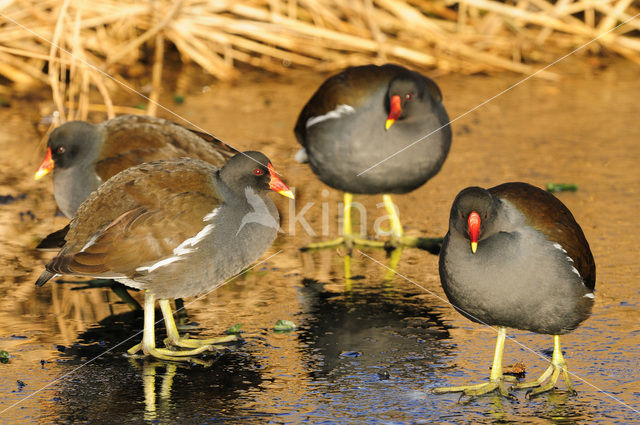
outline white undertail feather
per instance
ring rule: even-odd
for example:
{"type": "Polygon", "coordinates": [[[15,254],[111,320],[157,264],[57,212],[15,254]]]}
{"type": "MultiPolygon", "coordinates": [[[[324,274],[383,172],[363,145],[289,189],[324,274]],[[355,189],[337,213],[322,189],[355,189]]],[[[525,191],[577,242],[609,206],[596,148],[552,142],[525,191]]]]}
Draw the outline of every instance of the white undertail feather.
{"type": "Polygon", "coordinates": [[[307,163],[310,161],[309,160],[307,152],[305,148],[301,148],[294,156],[294,160],[299,163],[307,163]]]}

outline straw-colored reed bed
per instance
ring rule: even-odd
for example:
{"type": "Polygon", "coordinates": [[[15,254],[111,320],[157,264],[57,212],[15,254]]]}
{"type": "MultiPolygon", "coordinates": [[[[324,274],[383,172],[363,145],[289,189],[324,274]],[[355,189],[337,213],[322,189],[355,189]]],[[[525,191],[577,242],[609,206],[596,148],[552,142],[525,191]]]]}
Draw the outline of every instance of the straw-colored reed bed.
{"type": "MultiPolygon", "coordinates": [[[[418,68],[434,68],[442,72],[470,73],[503,70],[529,74],[564,54],[600,36],[588,49],[595,53],[604,48],[640,64],[640,17],[604,35],[600,35],[640,12],[639,4],[631,0],[458,0],[79,0],[0,0],[0,74],[8,81],[3,90],[26,90],[40,83],[50,85],[60,119],[85,118],[90,109],[103,108],[111,117],[118,111],[109,94],[119,86],[105,74],[127,83],[119,71],[138,62],[151,51],[152,101],[158,98],[161,85],[165,48],[174,45],[184,63],[193,62],[219,79],[231,79],[238,76],[237,64],[244,64],[278,73],[286,72],[289,67],[308,67],[325,71],[337,70],[349,65],[394,61],[418,68]],[[102,101],[90,105],[91,91],[101,94],[102,101]]],[[[545,78],[556,78],[550,70],[536,75],[545,78]]],[[[147,113],[156,113],[151,101],[147,113]]]]}

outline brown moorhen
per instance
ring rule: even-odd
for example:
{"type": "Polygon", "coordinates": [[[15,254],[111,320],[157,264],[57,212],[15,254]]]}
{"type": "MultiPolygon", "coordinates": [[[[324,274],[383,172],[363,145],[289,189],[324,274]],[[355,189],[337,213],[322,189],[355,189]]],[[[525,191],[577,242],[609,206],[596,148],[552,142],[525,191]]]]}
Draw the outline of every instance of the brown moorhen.
{"type": "Polygon", "coordinates": [[[487,190],[477,187],[466,188],[457,195],[451,208],[449,230],[445,237],[439,260],[439,269],[442,286],[450,302],[462,315],[475,322],[498,327],[498,338],[489,382],[484,384],[434,389],[435,393],[462,392],[468,395],[480,395],[496,390],[508,396],[501,365],[506,327],[554,335],[554,350],[549,368],[535,381],[515,385],[514,388],[537,388],[529,392],[528,397],[553,389],[561,372],[570,393],[573,389],[560,346],[560,336],[573,330],[589,317],[593,305],[596,274],[594,259],[582,230],[567,207],[551,194],[525,183],[506,183],[487,190]]]}
{"type": "Polygon", "coordinates": [[[123,115],[96,125],[83,121],[74,121],[68,122],[55,129],[49,137],[46,156],[34,177],[39,180],[53,169],[54,195],[58,206],[66,217],[72,218],[80,204],[103,182],[122,170],[141,163],[181,157],[195,157],[220,167],[232,156],[237,153],[234,149],[209,135],[188,129],[170,121],[154,117],[133,115],[123,115]]]}
{"type": "Polygon", "coordinates": [[[350,213],[353,194],[383,194],[384,203],[390,218],[393,246],[402,245],[415,246],[417,239],[402,237],[403,230],[395,207],[389,194],[404,194],[421,186],[439,171],[448,153],[451,142],[451,130],[439,87],[431,79],[398,65],[387,64],[382,66],[369,65],[349,68],[325,81],[306,104],[299,116],[294,130],[298,141],[304,147],[295,155],[298,162],[309,162],[313,171],[323,183],[345,192],[344,201],[343,239],[308,245],[307,249],[320,248],[342,244],[378,246],[383,244],[352,237],[350,213]]]}
{"type": "Polygon", "coordinates": [[[105,182],[81,205],[71,223],[64,248],[47,266],[35,285],[40,286],[57,274],[66,274],[115,279],[130,287],[145,290],[143,342],[129,350],[131,354],[142,348],[144,354],[167,360],[182,360],[210,349],[212,344],[235,339],[231,337],[200,340],[179,337],[169,302],[171,298],[194,296],[211,290],[258,259],[273,242],[279,228],[279,216],[274,204],[267,195],[269,188],[288,197],[294,197],[287,187],[276,175],[267,157],[260,152],[246,152],[234,156],[220,169],[199,159],[183,158],[146,163],[126,169],[105,182]],[[156,348],[154,334],[154,306],[157,298],[164,317],[170,345],[193,349],[180,351],[156,348]]]}

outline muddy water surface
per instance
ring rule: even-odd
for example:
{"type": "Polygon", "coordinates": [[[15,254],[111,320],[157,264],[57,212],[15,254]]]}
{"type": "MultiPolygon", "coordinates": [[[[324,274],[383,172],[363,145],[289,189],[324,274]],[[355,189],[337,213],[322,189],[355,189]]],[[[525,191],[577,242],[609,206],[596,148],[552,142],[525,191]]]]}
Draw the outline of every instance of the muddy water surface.
{"type": "MultiPolygon", "coordinates": [[[[410,195],[396,197],[408,235],[444,236],[449,207],[457,191],[469,185],[490,186],[519,179],[542,187],[547,182],[577,183],[578,192],[558,194],[580,222],[591,245],[598,268],[596,303],[591,318],[562,341],[579,395],[556,392],[527,401],[521,391],[513,401],[490,396],[458,404],[458,395],[431,395],[430,387],[482,381],[488,377],[496,331],[469,322],[447,305],[437,277],[437,257],[421,250],[404,250],[396,276],[389,279],[384,266],[389,261],[381,251],[355,252],[350,269],[351,279],[345,279],[344,253],[338,250],[299,254],[298,248],[326,233],[336,235],[339,193],[319,183],[307,167],[292,161],[297,148],[291,131],[299,110],[325,76],[294,71],[288,78],[251,74],[236,84],[213,84],[203,93],[196,86],[181,106],[165,102],[170,108],[238,148],[264,150],[298,195],[295,205],[277,198],[285,232],[256,268],[200,300],[186,300],[189,320],[198,323],[198,335],[215,335],[240,322],[245,343],[208,357],[213,366],[181,365],[128,359],[122,354],[139,340],[143,321],[109,288],[88,288],[80,282],[52,282],[37,290],[33,283],[52,254],[32,250],[41,236],[66,224],[62,217],[56,217],[50,179],[35,183],[31,178],[43,154],[35,124],[40,120],[36,103],[16,99],[10,108],[0,108],[0,196],[0,227],[0,348],[12,354],[9,364],[0,364],[0,423],[205,423],[217,421],[253,423],[640,423],[640,299],[637,212],[640,208],[640,140],[638,68],[620,64],[597,72],[575,63],[556,69],[564,77],[558,83],[530,80],[453,123],[454,138],[451,153],[439,175],[410,195]],[[292,320],[299,326],[296,331],[279,333],[271,329],[278,319],[292,320]]],[[[437,76],[451,118],[457,117],[518,81],[517,76],[437,76]]],[[[552,337],[511,330],[505,351],[505,363],[524,362],[530,379],[544,371],[552,337]]],[[[369,233],[382,213],[378,197],[362,197],[369,233]]]]}

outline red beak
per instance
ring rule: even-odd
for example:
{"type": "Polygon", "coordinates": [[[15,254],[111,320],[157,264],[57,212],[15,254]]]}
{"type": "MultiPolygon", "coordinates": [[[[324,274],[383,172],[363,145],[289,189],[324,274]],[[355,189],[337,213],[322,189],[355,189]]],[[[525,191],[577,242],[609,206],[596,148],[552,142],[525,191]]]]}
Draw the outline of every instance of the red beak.
{"type": "Polygon", "coordinates": [[[399,95],[393,95],[390,100],[390,112],[385,124],[385,129],[388,130],[401,115],[402,113],[401,99],[399,95]]]}
{"type": "Polygon", "coordinates": [[[471,249],[474,254],[477,249],[481,220],[480,216],[475,210],[468,216],[468,221],[469,235],[471,243],[471,249]]]}
{"type": "Polygon", "coordinates": [[[52,159],[52,152],[49,146],[47,149],[46,155],[39,167],[34,177],[36,181],[38,180],[50,172],[54,167],[54,163],[52,159]]]}
{"type": "Polygon", "coordinates": [[[268,168],[271,178],[269,186],[273,190],[282,195],[295,200],[293,193],[291,191],[277,175],[271,163],[268,163],[268,168]]]}

